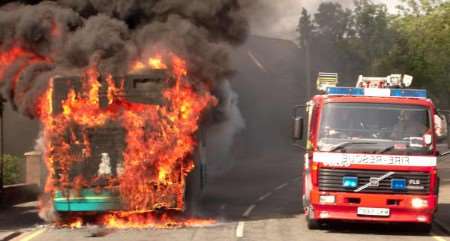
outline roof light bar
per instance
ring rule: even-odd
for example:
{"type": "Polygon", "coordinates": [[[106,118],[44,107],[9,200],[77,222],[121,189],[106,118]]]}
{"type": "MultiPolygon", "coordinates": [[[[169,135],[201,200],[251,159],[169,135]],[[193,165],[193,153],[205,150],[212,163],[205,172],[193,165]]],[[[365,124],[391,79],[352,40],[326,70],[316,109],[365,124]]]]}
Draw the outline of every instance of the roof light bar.
{"type": "Polygon", "coordinates": [[[355,96],[362,96],[385,97],[394,97],[415,98],[427,98],[427,91],[420,89],[390,89],[368,88],[364,88],[342,87],[328,87],[326,91],[328,95],[332,95],[355,96]]]}

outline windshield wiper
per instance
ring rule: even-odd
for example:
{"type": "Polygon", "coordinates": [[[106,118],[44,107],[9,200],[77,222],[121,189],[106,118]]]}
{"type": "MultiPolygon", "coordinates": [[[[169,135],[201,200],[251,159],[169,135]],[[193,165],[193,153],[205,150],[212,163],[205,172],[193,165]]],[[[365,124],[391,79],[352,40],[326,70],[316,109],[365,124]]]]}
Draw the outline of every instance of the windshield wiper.
{"type": "Polygon", "coordinates": [[[396,146],[392,145],[385,148],[386,149],[381,150],[378,152],[376,153],[379,154],[383,154],[390,151],[394,149],[395,147],[396,146]]]}
{"type": "Polygon", "coordinates": [[[344,143],[340,143],[332,147],[329,151],[329,152],[333,152],[339,150],[341,150],[348,146],[355,145],[373,144],[379,144],[376,142],[342,142],[344,143]]]}

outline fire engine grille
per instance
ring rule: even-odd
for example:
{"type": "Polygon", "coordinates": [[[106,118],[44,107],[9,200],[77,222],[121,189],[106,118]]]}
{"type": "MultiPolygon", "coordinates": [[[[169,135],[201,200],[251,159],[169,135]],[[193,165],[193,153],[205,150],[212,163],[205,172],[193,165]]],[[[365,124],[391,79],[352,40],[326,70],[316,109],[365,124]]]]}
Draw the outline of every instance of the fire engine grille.
{"type": "MultiPolygon", "coordinates": [[[[352,192],[356,189],[369,183],[371,178],[378,178],[388,173],[388,171],[357,170],[332,169],[319,169],[319,187],[320,191],[350,192],[352,192]],[[357,188],[350,189],[343,186],[343,178],[347,176],[356,177],[358,178],[358,183],[357,188]]],[[[360,193],[382,193],[427,194],[430,192],[430,174],[423,172],[404,172],[396,171],[394,174],[380,181],[376,187],[372,185],[360,191],[360,193]],[[406,188],[403,190],[396,190],[392,189],[391,184],[392,179],[406,179],[406,188]]]]}

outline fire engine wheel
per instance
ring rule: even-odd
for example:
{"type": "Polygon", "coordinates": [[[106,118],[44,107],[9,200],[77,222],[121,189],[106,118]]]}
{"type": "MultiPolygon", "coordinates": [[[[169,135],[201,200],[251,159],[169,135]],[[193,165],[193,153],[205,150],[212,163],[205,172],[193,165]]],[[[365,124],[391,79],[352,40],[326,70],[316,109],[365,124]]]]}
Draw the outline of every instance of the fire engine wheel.
{"type": "Polygon", "coordinates": [[[317,230],[322,228],[322,222],[317,220],[312,219],[307,216],[306,217],[307,228],[310,230],[317,230]]]}
{"type": "Polygon", "coordinates": [[[324,222],[319,220],[316,220],[312,218],[311,217],[310,211],[309,211],[305,213],[305,216],[307,227],[310,230],[315,230],[322,229],[323,227],[324,222]]]}
{"type": "Polygon", "coordinates": [[[427,234],[431,232],[432,228],[432,224],[430,223],[431,224],[425,223],[421,223],[417,225],[416,226],[414,229],[421,233],[423,233],[427,234]]]}

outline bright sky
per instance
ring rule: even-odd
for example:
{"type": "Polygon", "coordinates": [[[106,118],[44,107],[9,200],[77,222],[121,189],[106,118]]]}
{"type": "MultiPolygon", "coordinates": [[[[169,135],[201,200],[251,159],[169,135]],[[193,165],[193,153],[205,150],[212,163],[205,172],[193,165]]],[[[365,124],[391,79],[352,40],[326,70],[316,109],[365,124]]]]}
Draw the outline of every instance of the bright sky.
{"type": "MultiPolygon", "coordinates": [[[[296,33],[296,29],[301,12],[301,9],[304,7],[311,11],[316,10],[320,3],[329,1],[331,0],[276,0],[278,1],[270,0],[259,0],[271,11],[267,11],[264,15],[256,17],[252,19],[253,25],[253,33],[266,36],[287,39],[295,39],[297,35],[296,33]]],[[[391,12],[395,12],[395,8],[400,2],[400,0],[373,0],[374,2],[386,4],[391,12]]],[[[335,0],[345,6],[350,7],[355,0],[335,0]]]]}

